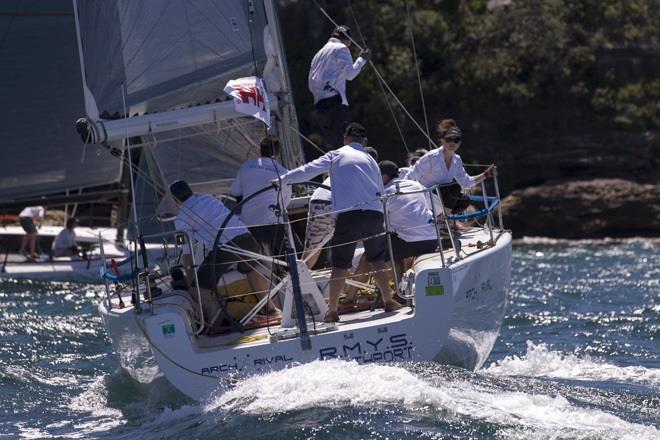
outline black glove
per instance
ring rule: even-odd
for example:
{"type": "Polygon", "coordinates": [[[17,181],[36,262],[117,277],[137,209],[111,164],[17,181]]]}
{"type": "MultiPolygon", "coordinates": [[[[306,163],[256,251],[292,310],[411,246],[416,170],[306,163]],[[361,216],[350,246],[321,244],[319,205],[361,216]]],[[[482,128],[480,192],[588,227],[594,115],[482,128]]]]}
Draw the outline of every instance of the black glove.
{"type": "Polygon", "coordinates": [[[371,60],[372,56],[370,49],[366,48],[362,50],[361,51],[359,57],[363,58],[367,62],[371,60]]]}

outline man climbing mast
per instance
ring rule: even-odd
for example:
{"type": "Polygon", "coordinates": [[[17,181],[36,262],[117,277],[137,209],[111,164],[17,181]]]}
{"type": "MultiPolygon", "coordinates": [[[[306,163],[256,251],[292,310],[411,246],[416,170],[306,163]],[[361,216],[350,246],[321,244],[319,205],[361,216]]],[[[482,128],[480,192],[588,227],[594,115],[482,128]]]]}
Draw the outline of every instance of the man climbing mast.
{"type": "Polygon", "coordinates": [[[312,61],[308,77],[308,87],[314,98],[315,116],[320,130],[326,144],[326,149],[334,149],[342,146],[342,138],[344,130],[351,121],[351,115],[346,94],[346,80],[353,80],[372,57],[369,49],[363,49],[354,63],[349,47],[351,46],[350,29],[346,24],[335,27],[328,42],[317,52],[312,61]]]}

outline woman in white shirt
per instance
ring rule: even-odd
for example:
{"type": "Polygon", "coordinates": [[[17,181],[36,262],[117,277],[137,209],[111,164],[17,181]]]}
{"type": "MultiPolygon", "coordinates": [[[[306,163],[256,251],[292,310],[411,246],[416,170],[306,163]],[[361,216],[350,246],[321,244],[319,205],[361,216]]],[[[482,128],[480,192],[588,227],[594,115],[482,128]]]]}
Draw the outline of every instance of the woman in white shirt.
{"type": "Polygon", "coordinates": [[[433,150],[422,156],[406,177],[421,183],[424,187],[428,188],[440,185],[447,185],[454,181],[458,184],[447,186],[441,186],[440,190],[445,208],[454,213],[464,211],[469,205],[469,200],[461,194],[461,189],[471,188],[485,179],[491,176],[494,165],[490,165],[483,173],[473,176],[468,175],[459,156],[456,152],[461,145],[462,137],[461,130],[453,119],[445,119],[438,124],[437,131],[439,135],[440,148],[433,150]]]}

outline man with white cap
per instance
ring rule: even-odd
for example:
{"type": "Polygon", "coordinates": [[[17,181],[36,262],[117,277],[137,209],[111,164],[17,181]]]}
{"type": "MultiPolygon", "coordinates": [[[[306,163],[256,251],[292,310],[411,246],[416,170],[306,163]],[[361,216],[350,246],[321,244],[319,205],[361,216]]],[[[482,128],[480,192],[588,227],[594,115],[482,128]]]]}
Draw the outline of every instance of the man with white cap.
{"type": "Polygon", "coordinates": [[[329,40],[315,55],[311,64],[308,77],[308,87],[314,98],[315,114],[319,128],[328,148],[335,149],[342,145],[342,134],[345,128],[351,121],[351,115],[346,94],[346,81],[354,79],[361,71],[364,66],[371,58],[371,52],[367,49],[363,50],[354,63],[349,47],[351,46],[350,29],[347,25],[340,25],[334,29],[329,40]]]}
{"type": "Polygon", "coordinates": [[[350,123],[344,134],[344,146],[336,150],[332,150],[315,160],[288,172],[280,177],[283,184],[304,182],[324,172],[329,172],[331,181],[332,209],[337,216],[334,234],[332,240],[332,268],[329,298],[329,309],[323,321],[328,322],[338,322],[339,318],[337,310],[340,294],[344,286],[348,269],[352,267],[352,261],[357,242],[361,239],[364,243],[366,258],[374,273],[375,280],[383,296],[385,312],[394,311],[401,307],[392,297],[392,292],[389,286],[385,263],[387,256],[386,239],[384,235],[383,208],[380,198],[384,191],[380,171],[376,162],[365,150],[367,140],[366,129],[359,123],[350,123]]]}

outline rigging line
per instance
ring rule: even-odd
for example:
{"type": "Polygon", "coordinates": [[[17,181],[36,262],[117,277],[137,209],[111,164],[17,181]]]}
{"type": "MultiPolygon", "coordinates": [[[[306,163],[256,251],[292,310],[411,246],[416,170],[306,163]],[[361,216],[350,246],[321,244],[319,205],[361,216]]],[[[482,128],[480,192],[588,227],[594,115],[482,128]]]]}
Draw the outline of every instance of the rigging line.
{"type": "MultiPolygon", "coordinates": [[[[394,99],[404,112],[405,114],[428,140],[434,149],[439,147],[429,136],[410,113],[391,88],[382,76],[373,62],[369,60],[369,63],[373,69],[377,77],[382,83],[394,99]]],[[[323,14],[333,25],[337,26],[336,21],[330,17],[323,7],[320,6],[316,0],[315,1],[316,5],[323,14]]],[[[348,36],[348,37],[356,47],[362,50],[362,48],[352,37],[348,36]]]]}
{"type": "Polygon", "coordinates": [[[247,0],[248,14],[248,28],[250,36],[250,42],[251,54],[254,66],[255,76],[258,76],[258,70],[256,56],[254,46],[254,30],[255,24],[254,20],[255,10],[254,0],[247,0]]]}
{"type": "Polygon", "coordinates": [[[292,130],[307,142],[315,148],[322,154],[324,154],[328,151],[326,151],[313,141],[304,135],[292,125],[288,127],[292,130]]]}
{"type": "MultiPolygon", "coordinates": [[[[135,235],[136,239],[140,236],[138,222],[137,207],[135,201],[135,192],[133,171],[133,167],[129,166],[130,178],[130,186],[132,197],[132,207],[135,221],[134,222],[135,235]]],[[[127,111],[126,102],[126,86],[123,82],[121,85],[122,96],[123,102],[124,118],[128,119],[129,116],[127,111]]],[[[133,163],[132,158],[130,144],[130,138],[128,135],[128,128],[126,128],[126,135],[125,140],[127,148],[128,158],[130,165],[133,163]]]]}
{"type": "MultiPolygon", "coordinates": [[[[379,78],[377,81],[379,85],[382,95],[387,106],[392,116],[395,125],[402,141],[405,149],[407,153],[410,153],[406,140],[399,123],[398,119],[390,102],[386,92],[379,78]]],[[[352,18],[364,47],[367,47],[366,41],[361,31],[360,26],[353,9],[351,1],[347,0],[347,4],[349,8],[352,18]]]]}
{"type": "MultiPolygon", "coordinates": [[[[413,54],[413,60],[417,76],[418,85],[419,89],[419,93],[421,101],[425,125],[427,138],[430,138],[429,133],[429,125],[427,113],[423,91],[422,86],[421,76],[419,66],[414,35],[413,26],[408,0],[404,0],[405,7],[406,9],[407,25],[410,35],[413,54]]],[[[431,149],[431,144],[429,141],[429,149],[431,149]]]]}

